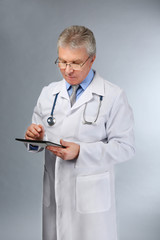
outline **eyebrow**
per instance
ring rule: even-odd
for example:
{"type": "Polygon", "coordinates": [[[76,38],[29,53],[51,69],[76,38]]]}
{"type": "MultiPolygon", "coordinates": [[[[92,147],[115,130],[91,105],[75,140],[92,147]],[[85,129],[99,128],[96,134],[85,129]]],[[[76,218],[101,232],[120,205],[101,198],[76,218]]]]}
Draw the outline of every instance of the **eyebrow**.
{"type": "MultiPolygon", "coordinates": [[[[82,59],[76,59],[71,62],[80,62],[78,61],[82,62],[82,59]]],[[[59,60],[67,62],[66,60],[59,57],[59,60]]]]}

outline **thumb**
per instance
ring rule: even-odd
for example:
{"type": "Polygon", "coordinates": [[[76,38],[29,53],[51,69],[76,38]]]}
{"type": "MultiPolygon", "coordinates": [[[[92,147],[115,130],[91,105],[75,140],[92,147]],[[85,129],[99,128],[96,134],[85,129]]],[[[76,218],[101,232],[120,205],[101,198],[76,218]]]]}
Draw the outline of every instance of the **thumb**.
{"type": "Polygon", "coordinates": [[[61,138],[60,143],[61,145],[66,147],[70,145],[68,143],[70,142],[65,141],[62,139],[61,138]]]}
{"type": "Polygon", "coordinates": [[[44,131],[44,127],[40,124],[37,126],[41,129],[42,133],[44,131]]]}

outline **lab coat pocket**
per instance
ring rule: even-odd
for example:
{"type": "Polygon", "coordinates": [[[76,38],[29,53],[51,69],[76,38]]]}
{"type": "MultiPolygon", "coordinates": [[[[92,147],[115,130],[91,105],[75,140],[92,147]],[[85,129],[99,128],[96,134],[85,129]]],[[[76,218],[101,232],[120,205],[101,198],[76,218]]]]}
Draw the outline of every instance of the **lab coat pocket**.
{"type": "Polygon", "coordinates": [[[49,174],[47,170],[45,169],[47,168],[44,168],[44,172],[43,183],[43,204],[47,207],[51,206],[50,205],[50,185],[49,174]]]}
{"type": "Polygon", "coordinates": [[[109,210],[111,203],[110,182],[110,177],[109,172],[99,174],[95,175],[83,176],[79,176],[77,177],[76,186],[76,210],[81,213],[94,213],[103,212],[109,210]]]}

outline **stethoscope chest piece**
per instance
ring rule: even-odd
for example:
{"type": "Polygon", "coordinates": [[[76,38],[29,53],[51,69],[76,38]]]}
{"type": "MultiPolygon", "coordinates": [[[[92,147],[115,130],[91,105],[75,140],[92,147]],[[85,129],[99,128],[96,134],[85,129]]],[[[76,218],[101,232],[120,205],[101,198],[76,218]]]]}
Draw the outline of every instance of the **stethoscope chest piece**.
{"type": "Polygon", "coordinates": [[[53,115],[56,103],[57,99],[59,93],[57,93],[54,100],[53,105],[51,112],[51,114],[49,118],[48,116],[47,122],[49,126],[53,126],[56,122],[55,117],[53,117],[53,115]]]}
{"type": "Polygon", "coordinates": [[[49,116],[51,117],[48,117],[47,122],[49,126],[53,126],[56,122],[55,118],[53,116],[49,116]]]}

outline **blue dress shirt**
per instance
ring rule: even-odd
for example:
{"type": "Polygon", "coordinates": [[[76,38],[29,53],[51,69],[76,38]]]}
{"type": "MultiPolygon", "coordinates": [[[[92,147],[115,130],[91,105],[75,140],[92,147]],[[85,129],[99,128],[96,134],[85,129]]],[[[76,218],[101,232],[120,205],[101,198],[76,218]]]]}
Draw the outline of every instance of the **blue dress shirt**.
{"type": "MultiPolygon", "coordinates": [[[[94,75],[94,71],[91,69],[88,74],[86,78],[80,83],[80,86],[77,91],[76,96],[76,101],[86,89],[89,85],[93,79],[94,75]]],[[[66,86],[69,96],[71,95],[72,91],[72,87],[66,80],[66,86]]]]}

